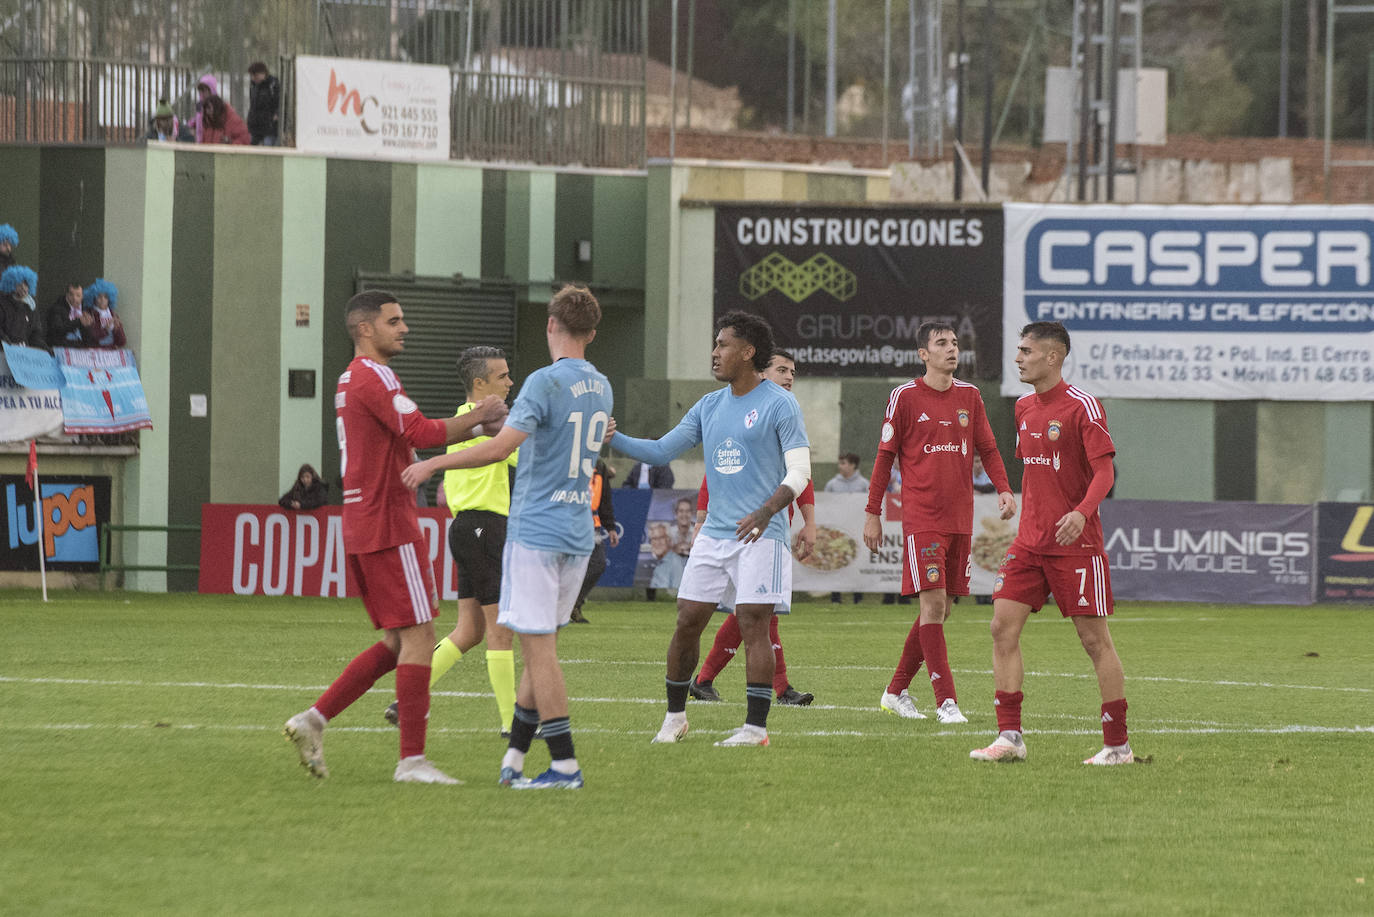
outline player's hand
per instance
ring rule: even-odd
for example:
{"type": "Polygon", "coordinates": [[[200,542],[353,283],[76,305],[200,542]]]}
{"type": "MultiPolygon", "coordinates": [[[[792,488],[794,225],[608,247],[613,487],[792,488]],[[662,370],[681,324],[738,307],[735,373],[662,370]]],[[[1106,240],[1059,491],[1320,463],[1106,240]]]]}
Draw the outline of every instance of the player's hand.
{"type": "Polygon", "coordinates": [[[1000,518],[1007,521],[1015,515],[1017,508],[1015,497],[1011,492],[1003,492],[998,494],[998,504],[1000,512],[1000,518]]]}
{"type": "Polygon", "coordinates": [[[471,413],[483,427],[493,432],[501,426],[510,410],[503,399],[494,394],[486,397],[476,405],[471,413]]]}
{"type": "Polygon", "coordinates": [[[804,560],[812,554],[816,539],[816,526],[812,523],[802,525],[794,550],[794,555],[797,560],[804,560]]]}
{"type": "Polygon", "coordinates": [[[619,533],[614,529],[608,529],[606,535],[607,544],[612,548],[617,547],[621,539],[619,533]]]}
{"type": "Polygon", "coordinates": [[[616,418],[612,417],[609,419],[605,434],[603,438],[603,445],[608,445],[617,430],[616,418]]]}
{"type": "Polygon", "coordinates": [[[433,475],[428,460],[412,464],[403,469],[401,476],[403,482],[408,489],[415,490],[433,475]]]}
{"type": "Polygon", "coordinates": [[[871,513],[866,513],[862,536],[865,545],[871,552],[876,552],[880,549],[882,541],[882,533],[881,518],[871,513]]]}
{"type": "Polygon", "coordinates": [[[737,540],[746,543],[751,543],[760,539],[767,528],[773,514],[765,508],[760,508],[738,521],[736,534],[737,540]]]}
{"type": "Polygon", "coordinates": [[[1081,512],[1073,509],[1058,520],[1056,531],[1056,542],[1062,546],[1068,546],[1073,544],[1081,534],[1087,521],[1081,512]]]}

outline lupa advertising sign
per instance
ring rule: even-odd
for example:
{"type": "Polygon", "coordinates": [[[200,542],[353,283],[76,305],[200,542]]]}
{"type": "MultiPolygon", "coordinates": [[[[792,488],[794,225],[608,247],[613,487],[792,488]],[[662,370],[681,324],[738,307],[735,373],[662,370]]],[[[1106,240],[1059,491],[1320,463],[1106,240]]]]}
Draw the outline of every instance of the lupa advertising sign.
{"type": "Polygon", "coordinates": [[[1374,396],[1374,289],[1371,285],[1371,242],[1374,238],[1374,207],[1183,206],[1048,206],[1011,204],[1006,209],[1003,394],[1023,394],[1014,362],[1020,328],[1030,321],[1060,321],[1071,332],[1072,352],[1065,366],[1066,377],[1100,397],[1172,399],[1364,400],[1374,396]]]}

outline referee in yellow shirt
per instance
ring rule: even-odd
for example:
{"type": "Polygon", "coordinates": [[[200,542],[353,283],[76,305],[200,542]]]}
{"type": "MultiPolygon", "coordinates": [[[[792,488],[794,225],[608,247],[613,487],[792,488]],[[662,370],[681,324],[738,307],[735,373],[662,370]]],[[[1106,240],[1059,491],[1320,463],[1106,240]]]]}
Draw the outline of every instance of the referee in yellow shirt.
{"type": "MultiPolygon", "coordinates": [[[[471,469],[447,470],[443,480],[443,492],[453,519],[449,532],[450,549],[457,566],[458,619],[453,631],[436,645],[431,664],[431,688],[459,659],[487,638],[486,661],[490,682],[495,695],[502,734],[508,733],[514,713],[516,690],[512,632],[497,623],[503,556],[510,502],[509,468],[516,464],[518,452],[513,452],[506,461],[471,469]]],[[[506,399],[513,385],[505,352],[497,347],[471,346],[461,353],[457,364],[468,400],[458,408],[455,417],[466,413],[490,394],[506,399]]],[[[491,437],[479,436],[447,447],[449,452],[471,447],[491,437]]],[[[386,720],[395,723],[397,704],[393,703],[386,711],[386,720]]]]}

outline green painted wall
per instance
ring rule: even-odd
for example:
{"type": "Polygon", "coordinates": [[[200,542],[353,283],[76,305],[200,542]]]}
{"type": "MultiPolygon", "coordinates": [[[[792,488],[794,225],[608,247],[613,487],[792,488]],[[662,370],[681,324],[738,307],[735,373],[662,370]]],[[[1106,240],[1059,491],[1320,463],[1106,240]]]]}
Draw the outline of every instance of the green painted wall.
{"type": "Polygon", "coordinates": [[[277,494],[285,492],[294,481],[300,464],[309,462],[318,470],[324,465],[325,454],[337,451],[333,437],[327,440],[318,420],[327,405],[332,415],[333,380],[337,374],[326,373],[322,342],[329,310],[324,299],[326,185],[326,160],[313,158],[287,158],[282,160],[282,186],[279,323],[280,333],[280,372],[278,400],[280,419],[280,447],[277,459],[277,494]],[[297,399],[288,395],[288,371],[294,369],[315,372],[315,397],[297,399]],[[309,324],[303,327],[297,326],[296,313],[298,304],[309,308],[309,324]]]}
{"type": "Polygon", "coordinates": [[[1374,454],[1371,450],[1371,443],[1374,439],[1374,408],[1367,402],[1324,404],[1324,428],[1323,497],[1327,499],[1368,499],[1371,493],[1371,475],[1374,471],[1374,454]]]}
{"type": "Polygon", "coordinates": [[[441,164],[423,164],[416,167],[415,244],[415,273],[422,275],[441,275],[460,274],[470,277],[482,276],[482,247],[483,169],[469,164],[445,163],[441,164]]]}
{"type": "Polygon", "coordinates": [[[598,175],[593,177],[592,227],[594,284],[642,291],[645,285],[646,217],[647,186],[643,175],[598,175]]]}
{"type": "MultiPolygon", "coordinates": [[[[7,223],[15,227],[21,242],[14,252],[17,263],[27,265],[38,271],[41,263],[42,170],[41,166],[43,150],[39,147],[17,146],[0,146],[0,174],[6,177],[0,183],[0,223],[7,223]]],[[[40,272],[40,284],[46,294],[46,285],[40,272]]]]}
{"type": "Polygon", "coordinates": [[[1213,403],[1194,401],[1152,401],[1109,399],[1104,402],[1108,425],[1117,448],[1115,498],[1157,499],[1159,494],[1168,493],[1169,499],[1208,501],[1213,499],[1215,456],[1211,430],[1214,418],[1213,403]]]}
{"type": "MultiPolygon", "coordinates": [[[[68,281],[87,283],[102,275],[106,232],[106,150],[74,148],[45,148],[42,158],[42,219],[38,240],[42,258],[34,266],[40,276],[38,302],[41,308],[59,297],[68,281]]],[[[30,255],[21,233],[20,253],[30,255]]],[[[118,278],[108,277],[118,286],[118,278]]]]}

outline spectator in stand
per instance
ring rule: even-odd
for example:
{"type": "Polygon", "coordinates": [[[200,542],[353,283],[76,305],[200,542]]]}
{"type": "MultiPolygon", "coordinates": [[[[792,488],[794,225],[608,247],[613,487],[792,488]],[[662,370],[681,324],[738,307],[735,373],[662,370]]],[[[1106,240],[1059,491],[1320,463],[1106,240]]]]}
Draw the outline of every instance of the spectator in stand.
{"type": "Polygon", "coordinates": [[[49,306],[45,318],[45,330],[48,347],[84,348],[93,345],[94,314],[83,307],[83,289],[80,283],[69,283],[65,289],[65,293],[49,306]]]}
{"type": "MultiPolygon", "coordinates": [[[[860,458],[856,453],[848,452],[838,455],[838,473],[829,480],[824,487],[824,491],[830,493],[867,493],[870,482],[859,472],[860,458]]],[[[831,592],[831,603],[841,603],[842,596],[841,592],[831,592]]],[[[863,592],[854,592],[853,597],[855,604],[861,603],[863,592]]]]}
{"type": "Polygon", "coordinates": [[[113,349],[125,348],[127,342],[122,323],[115,311],[118,300],[118,288],[108,280],[98,279],[85,289],[83,300],[84,307],[92,313],[92,325],[90,330],[91,346],[100,348],[113,349]]]}
{"type": "Polygon", "coordinates": [[[15,263],[13,252],[19,243],[19,237],[14,227],[9,224],[0,224],[0,273],[15,263]]]}
{"type": "Polygon", "coordinates": [[[315,469],[309,464],[304,464],[300,467],[295,483],[278,501],[282,509],[295,510],[312,510],[326,505],[328,485],[319,476],[315,469]]]}
{"type": "Polygon", "coordinates": [[[194,133],[188,124],[181,124],[177,118],[170,104],[166,99],[161,99],[157,106],[148,131],[144,136],[144,141],[161,141],[194,142],[194,133]]]}
{"type": "Polygon", "coordinates": [[[673,473],[669,465],[653,466],[643,463],[635,462],[621,487],[644,489],[672,489],[675,481],[673,473]]]}
{"type": "Polygon", "coordinates": [[[208,73],[197,83],[197,93],[196,114],[192,117],[190,124],[194,137],[194,142],[203,143],[203,110],[206,99],[213,95],[218,95],[218,83],[216,78],[208,73]]]}
{"type": "Polygon", "coordinates": [[[202,128],[200,143],[211,144],[249,145],[251,138],[247,127],[242,119],[229,103],[217,95],[212,94],[204,99],[201,115],[202,128]]]}
{"type": "Polygon", "coordinates": [[[12,265],[0,273],[0,337],[6,343],[17,344],[46,349],[45,337],[41,317],[36,311],[33,296],[37,286],[37,275],[30,268],[19,265],[12,265]]]}
{"type": "Polygon", "coordinates": [[[280,84],[276,77],[270,75],[266,64],[260,61],[252,64],[248,70],[251,81],[249,92],[250,103],[247,123],[252,145],[277,146],[279,134],[280,84]]]}

